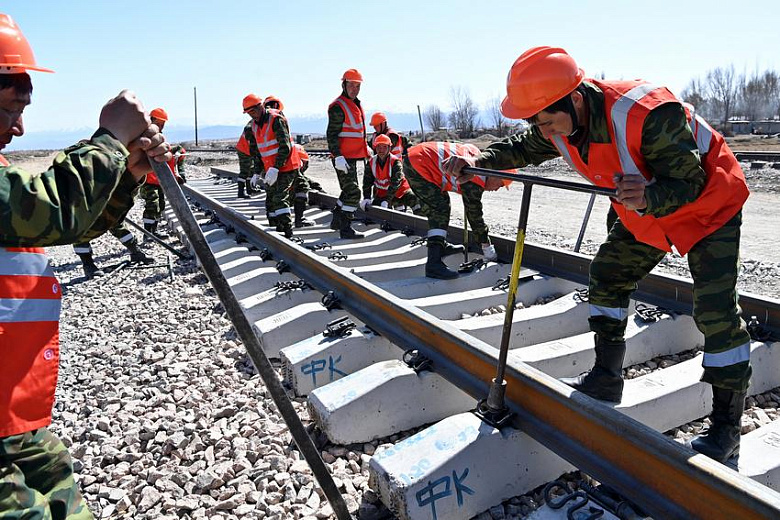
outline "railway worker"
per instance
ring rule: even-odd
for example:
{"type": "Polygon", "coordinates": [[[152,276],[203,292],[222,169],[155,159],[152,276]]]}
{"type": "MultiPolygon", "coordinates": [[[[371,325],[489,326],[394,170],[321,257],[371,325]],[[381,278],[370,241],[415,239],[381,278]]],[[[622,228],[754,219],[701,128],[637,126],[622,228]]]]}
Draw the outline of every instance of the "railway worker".
{"type": "Polygon", "coordinates": [[[597,185],[617,189],[617,198],[612,200],[609,234],[591,263],[589,288],[590,328],[595,334],[596,362],[590,372],[563,381],[597,399],[620,402],[623,388],[621,373],[625,350],[624,336],[630,298],[638,283],[674,248],[687,258],[693,280],[693,316],[705,338],[702,380],[712,385],[713,399],[712,425],[708,432],[692,441],[692,448],[722,462],[738,453],[741,419],[750,375],[750,338],[737,303],[741,209],[749,194],[743,172],[722,136],[665,88],[640,81],[601,81],[587,78],[563,48],[535,47],[522,54],[512,66],[507,81],[507,95],[502,104],[503,115],[515,119],[526,119],[533,126],[526,132],[491,145],[478,157],[451,158],[445,166],[449,173],[458,176],[463,165],[491,168],[521,167],[561,156],[575,169],[597,185]]]}
{"type": "MultiPolygon", "coordinates": [[[[72,462],[65,445],[48,430],[56,387],[59,352],[58,335],[61,290],[42,247],[73,243],[91,228],[109,229],[116,221],[114,215],[130,208],[133,202],[132,193],[149,169],[146,153],[162,162],[172,158],[163,137],[150,122],[141,104],[131,92],[124,91],[103,107],[99,120],[100,128],[87,140],[82,141],[60,153],[46,172],[33,174],[11,165],[0,154],[0,299],[0,333],[3,355],[0,365],[0,518],[28,518],[81,520],[93,518],[74,481],[72,462]]],[[[0,150],[24,132],[22,113],[31,100],[32,85],[28,70],[52,72],[37,65],[28,42],[10,16],[0,13],[0,150]]]]}
{"type": "Polygon", "coordinates": [[[390,153],[392,144],[391,140],[387,135],[381,134],[374,139],[373,146],[376,154],[369,159],[368,166],[365,170],[362,185],[364,199],[360,201],[360,206],[365,212],[370,205],[379,205],[384,208],[402,206],[411,208],[416,213],[420,211],[421,207],[408,182],[403,173],[401,158],[390,153]]]}
{"type": "Polygon", "coordinates": [[[341,191],[337,204],[333,211],[333,218],[330,225],[331,229],[339,229],[341,238],[348,239],[359,239],[365,236],[352,228],[351,223],[360,200],[361,193],[358,183],[357,163],[362,163],[365,172],[365,161],[370,155],[366,140],[365,115],[358,96],[363,80],[362,75],[355,69],[347,69],[341,77],[342,93],[328,106],[328,124],[326,134],[328,146],[337,175],[341,191]]]}
{"type": "Polygon", "coordinates": [[[375,132],[371,140],[371,148],[375,150],[376,138],[381,135],[385,135],[390,138],[392,144],[390,153],[400,158],[406,151],[409,147],[409,139],[388,126],[387,116],[381,112],[376,112],[371,116],[370,123],[375,132]]]}
{"type": "MultiPolygon", "coordinates": [[[[127,227],[123,217],[117,224],[108,230],[130,253],[130,263],[138,263],[149,264],[154,262],[153,258],[147,255],[140,249],[137,238],[133,234],[127,227]]],[[[79,258],[82,264],[84,275],[87,279],[105,275],[104,271],[95,264],[93,256],[93,251],[90,240],[83,238],[80,241],[73,244],[73,250],[79,258]]],[[[98,234],[102,234],[101,230],[98,234]]]]}
{"type": "MultiPolygon", "coordinates": [[[[236,146],[239,164],[239,172],[237,180],[237,194],[238,198],[250,198],[251,194],[259,192],[265,188],[264,183],[262,180],[263,172],[262,162],[257,147],[255,136],[253,130],[254,118],[251,118],[244,128],[236,146]],[[257,180],[254,185],[251,181],[253,177],[257,180]]],[[[262,98],[250,92],[242,101],[243,112],[247,114],[249,110],[264,102],[262,98]]]]}
{"type": "Polygon", "coordinates": [[[442,170],[442,160],[454,155],[469,157],[474,157],[480,155],[480,151],[475,145],[447,142],[425,142],[410,147],[404,158],[404,171],[414,193],[421,204],[422,213],[427,217],[429,230],[427,236],[428,256],[425,271],[427,277],[441,279],[451,279],[457,277],[458,273],[448,268],[441,258],[454,254],[464,252],[464,246],[450,244],[446,240],[451,208],[450,204],[449,191],[462,195],[465,208],[465,216],[472,228],[474,237],[481,245],[484,259],[490,261],[497,261],[497,255],[488,235],[488,228],[484,220],[481,199],[484,191],[494,191],[505,184],[499,179],[493,178],[476,177],[463,182],[456,182],[455,178],[442,170]]]}
{"type": "MultiPolygon", "coordinates": [[[[256,151],[260,158],[267,193],[266,209],[270,224],[276,226],[277,231],[282,232],[288,238],[292,238],[292,228],[290,192],[300,167],[300,157],[292,143],[286,118],[279,110],[265,108],[262,101],[257,96],[258,103],[245,109],[252,119],[250,130],[256,143],[256,151]]],[[[255,173],[250,181],[253,186],[258,186],[262,173],[255,173]]],[[[244,98],[244,106],[253,101],[252,94],[244,98]]]]}
{"type": "MultiPolygon", "coordinates": [[[[301,166],[298,170],[290,189],[293,194],[292,201],[294,216],[294,227],[297,228],[314,226],[314,223],[303,216],[308,202],[308,194],[311,182],[304,172],[308,167],[309,161],[309,157],[302,145],[295,144],[293,145],[301,160],[301,166]]],[[[267,96],[264,101],[263,104],[266,109],[273,109],[277,110],[283,115],[284,106],[281,100],[274,96],[267,96]]]]}
{"type": "MultiPolygon", "coordinates": [[[[159,182],[154,172],[148,172],[145,183],[141,188],[141,197],[145,203],[143,215],[143,225],[145,230],[155,234],[165,208],[165,197],[159,182]]],[[[168,163],[178,183],[181,184],[185,182],[184,163],[185,149],[180,145],[171,145],[171,150],[174,156],[168,163]]],[[[165,110],[161,108],[155,108],[150,113],[151,123],[157,125],[161,133],[169,117],[165,110]]]]}

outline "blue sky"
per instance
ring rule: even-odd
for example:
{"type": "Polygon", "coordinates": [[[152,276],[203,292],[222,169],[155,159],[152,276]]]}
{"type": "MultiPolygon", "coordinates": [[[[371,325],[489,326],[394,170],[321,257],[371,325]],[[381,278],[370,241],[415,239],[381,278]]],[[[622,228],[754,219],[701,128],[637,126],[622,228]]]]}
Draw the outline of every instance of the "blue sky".
{"type": "Polygon", "coordinates": [[[412,112],[433,103],[448,111],[450,86],[464,86],[481,107],[491,98],[504,94],[506,74],[516,57],[532,45],[563,46],[587,73],[616,79],[643,78],[679,91],[692,79],[718,66],[734,65],[740,71],[780,69],[777,41],[780,13],[777,1],[722,2],[717,0],[635,2],[601,1],[425,1],[421,2],[363,1],[185,1],[142,2],[5,0],[1,9],[16,20],[32,45],[39,64],[56,70],[56,74],[33,73],[34,101],[25,114],[26,132],[59,131],[96,127],[101,104],[123,88],[132,88],[149,108],[163,105],[171,117],[170,125],[193,126],[193,87],[197,87],[199,126],[244,124],[240,103],[246,92],[282,97],[288,116],[323,116],[330,101],[340,93],[340,75],[346,68],[357,67],[365,77],[361,97],[367,111],[412,112]]]}

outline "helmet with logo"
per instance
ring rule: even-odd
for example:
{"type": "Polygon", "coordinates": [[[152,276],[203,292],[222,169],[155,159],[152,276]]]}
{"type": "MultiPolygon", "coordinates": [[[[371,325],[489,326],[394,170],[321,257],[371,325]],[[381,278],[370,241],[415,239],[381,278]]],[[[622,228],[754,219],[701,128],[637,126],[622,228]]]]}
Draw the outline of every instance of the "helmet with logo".
{"type": "Polygon", "coordinates": [[[513,119],[527,119],[574,91],[584,78],[584,73],[563,48],[541,46],[532,48],[523,53],[512,65],[507,78],[507,94],[501,104],[501,114],[513,119]]]}

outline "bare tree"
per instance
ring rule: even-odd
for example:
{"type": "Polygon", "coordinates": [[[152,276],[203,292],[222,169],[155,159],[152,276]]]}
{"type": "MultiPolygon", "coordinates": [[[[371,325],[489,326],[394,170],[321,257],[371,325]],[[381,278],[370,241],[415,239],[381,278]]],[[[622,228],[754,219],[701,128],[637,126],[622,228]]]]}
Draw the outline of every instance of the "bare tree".
{"type": "Polygon", "coordinates": [[[756,120],[770,118],[776,115],[778,111],[778,104],[780,101],[780,78],[776,72],[772,71],[765,71],[762,75],[756,70],[750,79],[743,75],[740,85],[740,108],[745,116],[751,120],[756,120]]]}
{"type": "Polygon", "coordinates": [[[696,112],[706,119],[710,119],[717,115],[713,111],[711,101],[707,98],[707,94],[704,86],[699,78],[696,78],[691,80],[687,86],[683,90],[680,95],[681,99],[695,108],[696,112]]]}
{"type": "Polygon", "coordinates": [[[707,73],[707,89],[711,99],[720,113],[722,123],[725,128],[735,106],[739,85],[735,73],[733,64],[726,68],[717,68],[707,73]]]}
{"type": "Polygon", "coordinates": [[[490,99],[487,104],[487,109],[492,125],[498,136],[502,136],[506,135],[509,129],[509,122],[503,115],[501,111],[501,98],[497,96],[490,99]]]}
{"type": "Polygon", "coordinates": [[[460,137],[470,137],[480,123],[478,108],[471,98],[468,89],[460,86],[450,88],[450,94],[453,110],[449,117],[450,124],[453,126],[460,137]]]}
{"type": "Polygon", "coordinates": [[[432,132],[436,132],[445,125],[446,116],[439,108],[439,106],[431,105],[426,108],[424,115],[424,118],[426,123],[432,132]]]}

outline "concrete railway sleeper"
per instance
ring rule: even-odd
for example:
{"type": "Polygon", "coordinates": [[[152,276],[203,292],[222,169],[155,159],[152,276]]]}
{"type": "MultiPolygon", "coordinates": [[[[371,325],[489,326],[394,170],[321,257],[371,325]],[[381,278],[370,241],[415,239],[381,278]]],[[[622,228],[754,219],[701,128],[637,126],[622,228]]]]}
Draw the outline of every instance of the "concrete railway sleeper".
{"type": "MultiPolygon", "coordinates": [[[[739,473],[691,451],[659,434],[709,414],[708,386],[698,381],[701,369],[698,357],[627,380],[622,404],[611,407],[573,391],[554,378],[575,375],[593,362],[593,351],[581,291],[587,272],[587,257],[528,245],[516,297],[523,305],[514,312],[506,370],[506,404],[514,414],[511,423],[497,430],[472,413],[476,400],[485,397],[495,369],[504,313],[481,313],[506,303],[506,289],[497,282],[508,275],[510,266],[496,262],[454,280],[434,280],[424,277],[424,261],[414,237],[359,222],[355,227],[367,237],[359,241],[342,240],[328,226],[330,211],[311,207],[305,215],[317,225],[296,231],[302,245],[287,240],[267,226],[262,197],[236,200],[232,186],[208,181],[193,181],[184,188],[193,203],[213,212],[200,220],[206,240],[268,357],[282,359],[282,376],[295,394],[308,395],[310,414],[332,443],[358,443],[429,425],[412,436],[375,453],[368,466],[373,487],[392,512],[402,519],[468,518],[555,479],[575,467],[618,490],[657,518],[776,518],[780,512],[780,422],[774,422],[743,437],[739,473]],[[431,363],[421,371],[402,362],[404,350],[415,349],[431,363]],[[333,290],[341,309],[326,310],[320,299],[333,290]],[[280,274],[275,265],[283,259],[291,270],[280,274]],[[247,239],[239,245],[227,228],[247,239]],[[259,251],[265,249],[272,256],[263,260],[259,251]],[[307,285],[284,283],[303,279],[307,285]]],[[[632,311],[627,332],[626,367],[689,350],[703,342],[689,315],[658,313],[653,320],[632,311]]],[[[683,314],[689,301],[690,283],[654,274],[637,291],[638,303],[661,305],[683,314]]],[[[754,374],[750,392],[757,395],[780,386],[780,353],[770,342],[753,343],[754,374]]],[[[777,302],[742,296],[743,308],[771,330],[780,316],[777,302]]],[[[368,217],[397,229],[425,230],[420,218],[374,207],[368,217]]],[[[499,258],[510,259],[513,242],[495,237],[499,258]]],[[[313,201],[328,207],[336,201],[318,193],[313,201]]],[[[462,236],[462,229],[450,229],[451,238],[462,236]]],[[[454,264],[463,258],[456,255],[447,260],[454,264]]],[[[174,216],[169,221],[182,234],[174,216]]]]}

